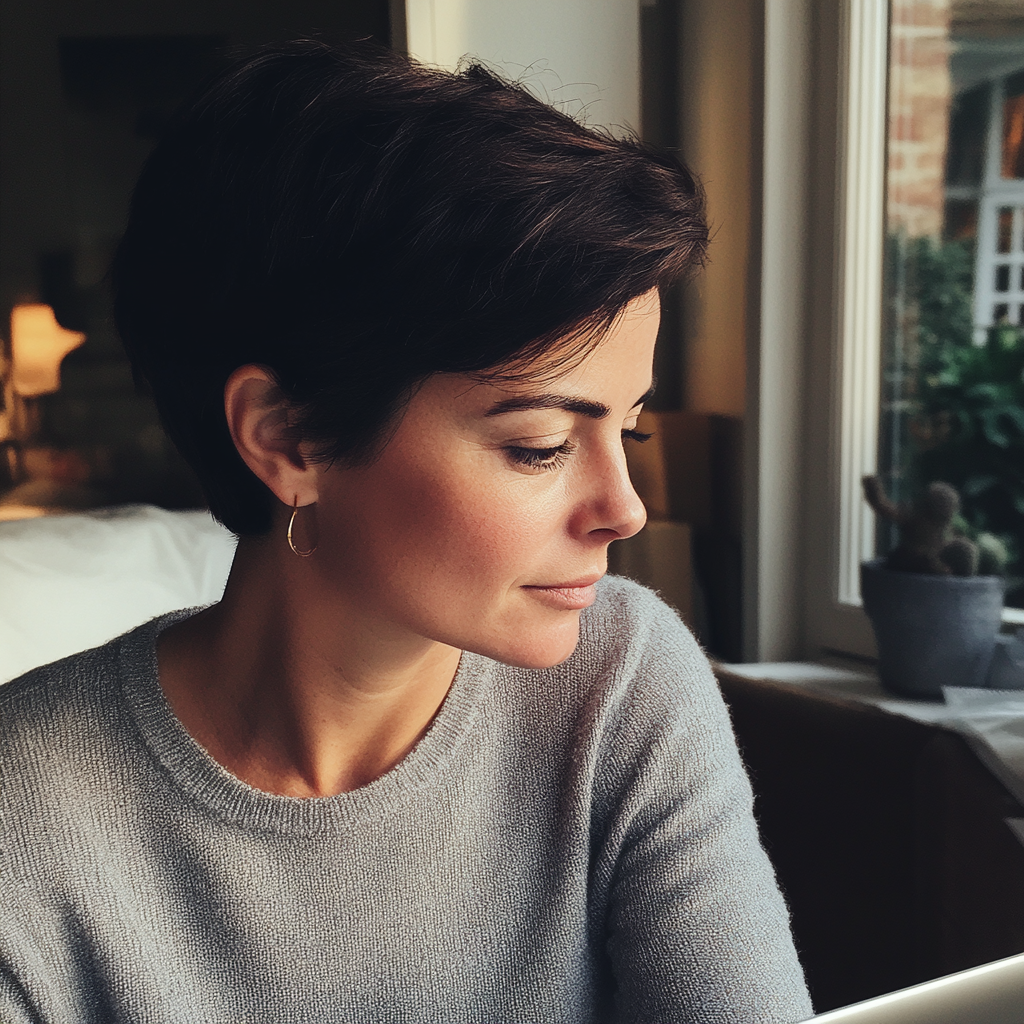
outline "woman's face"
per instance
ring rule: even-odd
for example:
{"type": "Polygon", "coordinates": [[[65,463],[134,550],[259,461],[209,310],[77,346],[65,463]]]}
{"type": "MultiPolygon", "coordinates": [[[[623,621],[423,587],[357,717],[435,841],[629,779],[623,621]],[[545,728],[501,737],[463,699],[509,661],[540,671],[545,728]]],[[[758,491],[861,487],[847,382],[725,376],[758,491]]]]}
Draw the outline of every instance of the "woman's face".
{"type": "Polygon", "coordinates": [[[594,601],[593,585],[605,571],[608,543],[638,533],[647,515],[628,478],[624,450],[652,384],[653,353],[660,312],[656,292],[633,301],[608,335],[582,362],[557,376],[538,374],[538,380],[488,385],[462,375],[435,375],[417,392],[383,454],[368,467],[332,467],[323,471],[316,513],[319,547],[312,561],[347,604],[391,634],[394,629],[523,667],[544,668],[567,659],[578,641],[580,611],[594,601]]]}

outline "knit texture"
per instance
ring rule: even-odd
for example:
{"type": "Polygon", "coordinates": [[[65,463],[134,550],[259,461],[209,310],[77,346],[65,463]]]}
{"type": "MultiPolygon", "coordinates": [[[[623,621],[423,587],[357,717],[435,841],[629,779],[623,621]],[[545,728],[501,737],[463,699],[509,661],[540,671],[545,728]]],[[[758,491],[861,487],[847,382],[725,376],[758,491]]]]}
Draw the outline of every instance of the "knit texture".
{"type": "Polygon", "coordinates": [[[154,641],[161,629],[188,612],[161,617],[102,647],[33,671],[0,688],[0,1016],[3,1023],[274,1024],[670,1022],[794,1023],[812,1014],[784,904],[756,833],[749,788],[722,699],[704,655],[675,614],[651,593],[627,581],[607,577],[594,607],[583,613],[580,643],[570,660],[550,670],[523,670],[464,653],[449,694],[425,737],[399,765],[366,787],[334,797],[303,799],[265,794],[234,778],[190,738],[171,711],[158,684],[154,641]]]}

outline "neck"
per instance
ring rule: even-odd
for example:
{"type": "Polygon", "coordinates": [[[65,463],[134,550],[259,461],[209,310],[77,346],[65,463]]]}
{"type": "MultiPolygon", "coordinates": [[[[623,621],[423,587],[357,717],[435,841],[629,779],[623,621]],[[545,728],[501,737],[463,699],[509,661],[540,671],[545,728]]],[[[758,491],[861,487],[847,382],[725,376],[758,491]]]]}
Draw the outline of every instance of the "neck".
{"type": "Polygon", "coordinates": [[[450,687],[461,654],[457,649],[404,631],[359,607],[349,596],[322,580],[315,558],[299,559],[271,536],[241,539],[222,602],[164,631],[157,646],[160,681],[170,705],[186,729],[217,761],[242,780],[266,792],[302,797],[331,795],[360,787],[388,771],[408,754],[428,728],[450,687]]]}

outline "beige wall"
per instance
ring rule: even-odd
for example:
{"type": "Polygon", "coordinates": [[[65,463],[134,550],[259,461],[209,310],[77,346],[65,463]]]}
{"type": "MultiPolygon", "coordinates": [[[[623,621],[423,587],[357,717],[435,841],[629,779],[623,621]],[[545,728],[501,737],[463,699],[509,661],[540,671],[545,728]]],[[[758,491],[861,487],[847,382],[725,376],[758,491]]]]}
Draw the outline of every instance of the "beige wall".
{"type": "Polygon", "coordinates": [[[750,293],[752,219],[757,198],[757,150],[760,138],[760,54],[763,11],[762,0],[682,0],[680,109],[682,157],[705,181],[712,234],[709,265],[703,275],[689,287],[683,301],[686,342],[684,378],[686,408],[696,412],[743,415],[745,407],[746,352],[750,293]]]}
{"type": "Polygon", "coordinates": [[[546,100],[564,105],[573,114],[583,107],[588,123],[639,130],[639,0],[404,0],[408,52],[428,62],[453,68],[465,54],[502,66],[514,77],[524,76],[526,84],[546,100]]]}

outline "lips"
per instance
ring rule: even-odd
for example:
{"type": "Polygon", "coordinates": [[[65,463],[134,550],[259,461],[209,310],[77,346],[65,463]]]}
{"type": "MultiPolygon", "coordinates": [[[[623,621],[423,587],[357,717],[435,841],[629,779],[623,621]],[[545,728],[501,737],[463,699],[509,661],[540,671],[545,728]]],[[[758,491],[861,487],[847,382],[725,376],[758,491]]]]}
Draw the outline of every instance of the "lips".
{"type": "Polygon", "coordinates": [[[604,573],[594,573],[572,581],[546,585],[532,585],[527,589],[563,590],[587,588],[595,585],[597,581],[603,577],[604,573]]]}
{"type": "Polygon", "coordinates": [[[593,604],[596,599],[595,585],[604,573],[590,575],[567,582],[550,585],[529,585],[522,588],[550,607],[565,610],[581,610],[593,604]]]}

